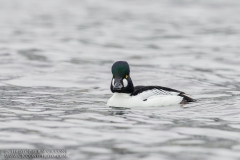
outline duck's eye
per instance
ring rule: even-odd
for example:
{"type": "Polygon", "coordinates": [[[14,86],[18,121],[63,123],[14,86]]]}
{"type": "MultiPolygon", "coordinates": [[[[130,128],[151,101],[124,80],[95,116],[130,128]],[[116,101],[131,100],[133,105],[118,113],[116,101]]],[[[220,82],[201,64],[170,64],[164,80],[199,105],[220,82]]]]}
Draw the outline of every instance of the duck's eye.
{"type": "Polygon", "coordinates": [[[126,75],[126,78],[128,78],[128,75],[126,75]]]}

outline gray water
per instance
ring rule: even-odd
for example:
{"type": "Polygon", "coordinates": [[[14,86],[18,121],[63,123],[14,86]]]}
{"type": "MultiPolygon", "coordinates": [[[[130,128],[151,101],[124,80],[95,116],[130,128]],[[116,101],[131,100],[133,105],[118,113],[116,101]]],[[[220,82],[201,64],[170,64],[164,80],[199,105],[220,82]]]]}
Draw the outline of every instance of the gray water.
{"type": "Polygon", "coordinates": [[[240,53],[240,0],[234,0],[179,0],[173,1],[167,0],[39,0],[0,0],[0,7],[0,149],[67,149],[67,157],[71,160],[136,160],[140,159],[151,160],[174,160],[178,159],[187,160],[235,160],[240,159],[240,53]],[[111,65],[118,60],[126,60],[130,64],[132,81],[136,85],[159,85],[184,91],[199,101],[191,104],[154,108],[110,108],[105,105],[112,94],[109,89],[111,78],[111,65]]]}

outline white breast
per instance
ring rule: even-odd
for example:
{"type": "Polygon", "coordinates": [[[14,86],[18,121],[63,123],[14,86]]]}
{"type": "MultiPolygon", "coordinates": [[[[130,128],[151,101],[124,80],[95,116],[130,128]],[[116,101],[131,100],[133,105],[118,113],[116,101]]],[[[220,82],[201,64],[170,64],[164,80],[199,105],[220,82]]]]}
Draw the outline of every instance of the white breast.
{"type": "Polygon", "coordinates": [[[149,93],[151,92],[146,93],[144,92],[140,94],[135,96],[130,96],[130,94],[122,93],[114,93],[112,97],[108,100],[107,105],[107,106],[118,107],[127,107],[125,108],[132,107],[157,107],[171,105],[179,104],[183,99],[183,97],[175,95],[171,95],[167,94],[165,95],[161,94],[155,95],[149,93]],[[142,101],[146,98],[148,99],[146,101],[142,101]]]}

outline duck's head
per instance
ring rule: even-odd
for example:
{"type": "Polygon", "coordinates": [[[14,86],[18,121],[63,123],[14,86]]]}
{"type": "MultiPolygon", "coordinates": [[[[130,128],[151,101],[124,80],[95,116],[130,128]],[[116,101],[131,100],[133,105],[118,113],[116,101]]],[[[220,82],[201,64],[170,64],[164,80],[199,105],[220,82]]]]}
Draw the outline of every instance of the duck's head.
{"type": "Polygon", "coordinates": [[[112,92],[125,93],[132,93],[134,90],[133,84],[131,79],[130,76],[130,69],[128,63],[125,61],[118,61],[114,63],[112,67],[112,71],[113,77],[111,83],[110,88],[112,92]]]}

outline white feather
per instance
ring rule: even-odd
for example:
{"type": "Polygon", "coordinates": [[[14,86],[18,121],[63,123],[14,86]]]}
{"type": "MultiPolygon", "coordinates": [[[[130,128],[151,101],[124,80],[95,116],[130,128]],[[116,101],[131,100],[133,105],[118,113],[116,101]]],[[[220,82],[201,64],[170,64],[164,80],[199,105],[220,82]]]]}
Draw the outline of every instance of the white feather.
{"type": "Polygon", "coordinates": [[[124,77],[123,82],[124,87],[127,87],[128,83],[128,82],[124,77]]]}
{"type": "MultiPolygon", "coordinates": [[[[156,95],[148,97],[149,98],[145,101],[143,101],[143,93],[140,97],[140,94],[135,96],[130,96],[130,94],[122,93],[114,93],[112,97],[108,100],[107,105],[107,106],[118,107],[157,107],[171,105],[175,105],[180,103],[183,99],[183,97],[175,95],[156,95]]],[[[145,94],[148,94],[146,93],[142,92],[145,94]]]]}
{"type": "Polygon", "coordinates": [[[140,96],[142,99],[143,100],[153,97],[157,96],[160,97],[160,96],[173,95],[177,96],[179,93],[177,92],[173,92],[160,89],[159,89],[153,88],[155,89],[148,90],[138,94],[137,96],[140,96]]]}
{"type": "Polygon", "coordinates": [[[113,77],[112,82],[112,86],[114,86],[115,80],[113,77]]]}

